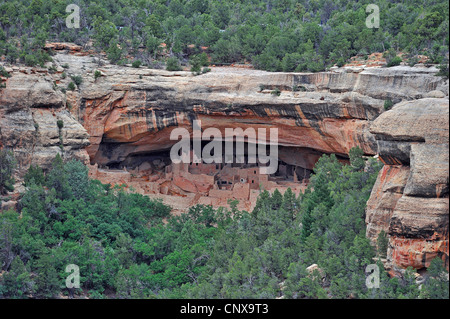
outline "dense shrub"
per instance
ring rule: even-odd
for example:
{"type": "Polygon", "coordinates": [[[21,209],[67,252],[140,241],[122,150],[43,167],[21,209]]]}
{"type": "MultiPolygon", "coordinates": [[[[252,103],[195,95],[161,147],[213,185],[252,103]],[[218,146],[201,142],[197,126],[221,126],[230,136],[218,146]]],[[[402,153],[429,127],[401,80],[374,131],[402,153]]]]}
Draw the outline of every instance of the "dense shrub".
{"type": "Polygon", "coordinates": [[[398,56],[395,57],[390,61],[389,62],[387,65],[388,67],[397,66],[401,64],[402,60],[402,58],[398,56]]]}
{"type": "Polygon", "coordinates": [[[94,73],[94,77],[96,81],[100,76],[101,78],[102,73],[99,71],[97,69],[94,73]]]}
{"type": "Polygon", "coordinates": [[[0,196],[6,194],[7,191],[14,191],[14,186],[15,180],[13,174],[14,170],[16,166],[16,161],[14,156],[12,152],[0,149],[0,196]]]}
{"type": "Polygon", "coordinates": [[[281,94],[281,92],[279,88],[275,88],[275,89],[271,91],[271,94],[275,96],[280,96],[281,94]]]}
{"type": "Polygon", "coordinates": [[[180,65],[179,60],[175,57],[171,57],[167,60],[166,65],[166,70],[171,71],[178,71],[182,70],[181,66],[180,65]]]}
{"type": "Polygon", "coordinates": [[[82,84],[83,80],[82,76],[80,75],[75,75],[71,76],[72,81],[77,85],[75,86],[80,86],[82,84]]]}
{"type": "Polygon", "coordinates": [[[142,62],[139,60],[135,60],[134,62],[133,60],[132,67],[135,68],[139,68],[141,66],[142,62]]]}
{"type": "Polygon", "coordinates": [[[11,75],[5,70],[3,66],[0,66],[0,75],[7,78],[11,77],[11,75]]]}
{"type": "Polygon", "coordinates": [[[384,109],[387,110],[391,109],[394,104],[392,100],[388,99],[389,100],[385,100],[384,103],[384,109]]]}

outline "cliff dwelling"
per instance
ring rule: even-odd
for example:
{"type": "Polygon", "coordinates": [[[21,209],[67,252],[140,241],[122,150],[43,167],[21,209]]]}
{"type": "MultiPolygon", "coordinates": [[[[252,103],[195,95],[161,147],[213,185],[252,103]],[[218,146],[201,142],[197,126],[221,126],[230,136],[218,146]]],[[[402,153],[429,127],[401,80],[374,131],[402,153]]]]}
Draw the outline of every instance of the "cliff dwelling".
{"type": "MultiPolygon", "coordinates": [[[[256,203],[257,198],[261,191],[266,190],[270,192],[276,189],[283,193],[289,188],[297,195],[307,187],[315,163],[322,153],[309,149],[279,146],[278,151],[277,171],[273,174],[263,174],[260,169],[267,166],[259,161],[253,163],[249,154],[251,144],[246,142],[244,155],[238,158],[235,151],[231,162],[224,157],[212,163],[200,162],[195,162],[192,155],[189,163],[172,163],[170,156],[170,149],[158,151],[127,155],[122,161],[112,161],[101,164],[92,162],[90,168],[91,177],[98,179],[103,182],[118,185],[124,184],[138,192],[149,196],[162,198],[166,202],[173,205],[176,211],[182,211],[196,204],[229,207],[229,200],[238,200],[241,208],[251,210],[256,203]]],[[[101,145],[100,149],[114,148],[114,145],[101,145]]]]}

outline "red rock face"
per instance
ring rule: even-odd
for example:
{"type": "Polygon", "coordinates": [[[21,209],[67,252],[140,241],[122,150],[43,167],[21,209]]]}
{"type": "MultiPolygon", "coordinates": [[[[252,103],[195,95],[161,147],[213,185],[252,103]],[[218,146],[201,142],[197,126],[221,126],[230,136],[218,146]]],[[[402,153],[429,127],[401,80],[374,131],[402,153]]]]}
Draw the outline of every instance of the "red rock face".
{"type": "Polygon", "coordinates": [[[410,266],[417,269],[421,269],[429,266],[430,262],[435,258],[441,258],[447,264],[445,264],[448,270],[448,254],[449,252],[448,239],[444,240],[437,240],[429,241],[421,239],[413,239],[397,237],[393,237],[390,241],[390,244],[393,248],[390,256],[393,264],[398,267],[402,268],[406,268],[410,266]]]}
{"type": "Polygon", "coordinates": [[[170,133],[174,128],[181,127],[192,130],[192,120],[202,120],[202,129],[217,128],[224,134],[225,128],[278,128],[279,145],[294,147],[306,151],[304,160],[311,167],[314,151],[321,153],[334,153],[346,156],[350,148],[358,146],[367,154],[375,155],[377,151],[376,141],[369,131],[370,122],[383,112],[384,99],[390,98],[395,101],[414,98],[441,87],[440,79],[431,74],[412,71],[413,76],[404,76],[406,71],[391,71],[387,69],[374,69],[360,70],[356,73],[346,71],[311,74],[273,73],[245,69],[215,68],[210,73],[195,77],[187,72],[169,72],[158,70],[131,69],[109,66],[99,70],[105,75],[96,80],[87,78],[72,112],[77,116],[91,136],[91,144],[87,149],[93,164],[106,165],[123,161],[130,155],[170,148],[176,141],[170,141],[170,133]],[[278,97],[270,94],[271,90],[279,87],[283,93],[278,97]],[[293,86],[302,87],[302,91],[292,92],[293,86]]]}
{"type": "MultiPolygon", "coordinates": [[[[225,129],[252,128],[256,131],[260,128],[266,128],[268,132],[272,128],[278,128],[279,145],[298,147],[329,153],[347,154],[351,147],[360,146],[369,154],[373,154],[372,143],[365,134],[367,130],[367,121],[359,120],[335,119],[328,119],[315,123],[309,123],[307,119],[302,119],[302,111],[294,107],[290,107],[293,118],[284,118],[276,108],[263,110],[270,115],[260,116],[244,109],[240,114],[229,116],[225,113],[219,114],[205,114],[192,112],[178,111],[171,114],[160,114],[159,110],[142,106],[138,109],[120,108],[111,105],[105,106],[104,110],[112,109],[110,113],[101,112],[103,101],[86,101],[86,111],[84,119],[85,126],[91,136],[91,144],[87,149],[93,163],[106,164],[110,161],[121,161],[127,156],[134,153],[152,152],[169,148],[177,142],[170,139],[170,133],[175,128],[185,128],[192,132],[190,119],[194,118],[201,121],[202,129],[213,128],[219,129],[225,139],[225,129]],[[107,155],[100,147],[101,141],[113,144],[115,152],[107,155]],[[299,120],[303,121],[303,125],[298,125],[299,120]]],[[[129,101],[123,100],[119,102],[128,105],[129,101]]]]}
{"type": "Polygon", "coordinates": [[[366,222],[367,226],[366,233],[368,237],[374,239],[374,243],[380,231],[383,230],[387,233],[389,232],[389,226],[392,215],[399,199],[402,197],[404,188],[406,184],[410,169],[406,166],[385,165],[380,172],[377,180],[372,191],[370,199],[367,203],[366,212],[366,222]]]}
{"type": "Polygon", "coordinates": [[[392,110],[385,113],[375,120],[371,127],[378,140],[378,150],[381,160],[386,164],[379,175],[367,205],[366,217],[367,235],[375,245],[380,230],[384,230],[389,236],[389,247],[387,253],[387,265],[395,273],[396,269],[411,266],[417,269],[427,268],[434,258],[442,258],[448,270],[449,264],[449,161],[448,153],[449,123],[449,99],[427,98],[418,100],[399,103],[392,110]]]}

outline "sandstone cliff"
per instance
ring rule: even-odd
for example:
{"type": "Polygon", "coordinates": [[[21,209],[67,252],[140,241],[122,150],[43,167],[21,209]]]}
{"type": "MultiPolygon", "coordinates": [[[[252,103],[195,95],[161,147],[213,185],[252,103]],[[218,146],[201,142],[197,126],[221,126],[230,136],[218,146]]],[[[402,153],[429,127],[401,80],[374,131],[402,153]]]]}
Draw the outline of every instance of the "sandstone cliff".
{"type": "Polygon", "coordinates": [[[32,163],[47,169],[58,152],[67,158],[77,158],[85,162],[89,161],[84,148],[89,144],[89,135],[83,127],[70,113],[66,107],[65,97],[63,93],[55,89],[52,78],[49,74],[36,72],[30,68],[13,68],[11,73],[12,77],[5,81],[6,88],[0,90],[0,146],[14,151],[18,164],[18,172],[21,176],[32,163]],[[60,131],[57,124],[58,119],[62,121],[63,125],[60,131]]]}
{"type": "MultiPolygon", "coordinates": [[[[435,255],[448,260],[448,144],[448,83],[435,75],[435,67],[345,68],[315,74],[285,73],[272,73],[247,69],[213,68],[212,72],[196,77],[189,72],[170,72],[159,70],[114,66],[85,54],[57,54],[53,57],[58,71],[20,67],[6,68],[12,77],[1,81],[6,86],[0,90],[0,147],[14,150],[19,162],[18,176],[22,176],[31,163],[47,168],[57,152],[68,158],[77,158],[95,165],[92,171],[94,176],[115,183],[125,182],[142,189],[142,193],[159,194],[163,189],[165,201],[181,208],[197,203],[211,204],[210,198],[197,195],[189,197],[186,190],[199,188],[194,180],[174,178],[177,190],[158,174],[136,181],[128,171],[116,171],[113,178],[109,171],[98,168],[133,166],[136,158],[167,150],[175,143],[169,139],[172,128],[184,127],[191,131],[193,119],[202,120],[202,128],[215,127],[224,132],[225,128],[273,127],[279,129],[280,159],[289,164],[310,170],[322,153],[336,153],[343,160],[351,147],[360,146],[368,156],[378,154],[386,165],[380,173],[367,207],[367,234],[375,242],[380,230],[384,229],[389,235],[388,263],[394,268],[410,266],[424,268],[435,255]],[[82,75],[83,83],[74,91],[63,92],[71,80],[69,75],[82,75]],[[392,110],[385,112],[383,105],[388,98],[396,104],[392,110]],[[271,93],[275,88],[281,91],[280,97],[271,93]],[[64,128],[58,129],[57,120],[62,120],[64,128]],[[101,72],[100,78],[93,77],[96,70],[101,72]]],[[[148,172],[165,167],[164,163],[156,161],[144,169],[148,172]]],[[[249,191],[248,197],[254,201],[258,193],[249,191]]]]}
{"type": "Polygon", "coordinates": [[[369,130],[369,123],[383,112],[384,101],[388,99],[397,102],[425,97],[427,93],[438,89],[448,94],[448,89],[440,78],[434,76],[436,68],[415,68],[401,67],[386,69],[376,68],[343,70],[313,74],[273,73],[253,70],[224,68],[213,68],[212,72],[195,77],[189,72],[170,72],[159,70],[124,68],[107,64],[100,67],[92,63],[92,58],[58,54],[55,59],[59,64],[68,63],[72,73],[84,74],[85,81],[78,92],[67,96],[73,107],[72,112],[89,132],[91,145],[87,147],[91,162],[103,165],[123,162],[130,156],[169,148],[176,142],[169,139],[171,128],[184,127],[191,129],[192,119],[202,120],[202,128],[217,127],[223,132],[224,128],[245,127],[277,127],[279,131],[279,141],[281,145],[303,148],[304,164],[311,169],[319,153],[334,153],[346,155],[351,147],[359,146],[368,154],[376,154],[376,142],[369,130]],[[97,68],[104,75],[95,80],[93,74],[97,68]],[[279,97],[269,93],[276,88],[282,91],[279,97]]]}
{"type": "Polygon", "coordinates": [[[394,272],[409,266],[419,269],[429,266],[430,261],[436,257],[443,258],[448,269],[449,253],[449,132],[449,98],[425,98],[417,100],[401,102],[392,109],[378,117],[372,124],[370,130],[376,136],[379,156],[385,164],[373,189],[367,208],[367,234],[375,243],[380,231],[384,230],[389,236],[389,246],[387,254],[387,264],[394,272]]]}

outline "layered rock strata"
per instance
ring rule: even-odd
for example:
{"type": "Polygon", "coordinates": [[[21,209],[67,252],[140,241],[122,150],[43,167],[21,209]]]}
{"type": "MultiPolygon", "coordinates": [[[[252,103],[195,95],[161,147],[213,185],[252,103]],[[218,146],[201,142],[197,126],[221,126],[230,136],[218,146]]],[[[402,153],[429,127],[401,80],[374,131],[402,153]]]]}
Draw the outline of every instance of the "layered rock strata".
{"type": "Polygon", "coordinates": [[[368,202],[366,219],[368,236],[375,244],[380,231],[384,230],[390,240],[387,253],[387,265],[394,272],[409,266],[419,269],[428,267],[431,260],[437,257],[443,259],[448,269],[449,255],[449,103],[448,98],[426,98],[418,100],[401,102],[391,110],[379,116],[372,124],[370,130],[376,136],[379,156],[385,165],[379,175],[368,202]]]}
{"type": "MultiPolygon", "coordinates": [[[[384,111],[384,101],[390,99],[395,103],[424,97],[433,90],[448,91],[441,78],[434,76],[436,68],[419,68],[399,67],[393,68],[343,69],[333,72],[310,74],[288,73],[272,73],[247,69],[213,68],[212,72],[199,76],[194,76],[189,72],[170,72],[159,70],[126,68],[109,65],[97,66],[91,58],[58,54],[54,59],[61,64],[68,64],[73,73],[84,73],[84,81],[79,91],[68,95],[73,113],[88,131],[91,144],[87,149],[92,163],[107,165],[124,162],[129,156],[169,149],[176,141],[169,140],[172,128],[183,127],[192,131],[192,120],[201,120],[203,129],[214,127],[220,129],[225,137],[224,128],[278,128],[279,145],[301,149],[304,159],[302,164],[311,168],[318,153],[333,153],[345,156],[351,147],[359,146],[368,154],[376,154],[377,143],[369,130],[369,123],[384,111]],[[95,80],[93,72],[98,69],[103,75],[95,80]],[[270,94],[274,89],[279,89],[282,95],[270,94]]],[[[298,161],[299,157],[285,156],[298,161]]]]}
{"type": "Polygon", "coordinates": [[[45,169],[49,168],[51,162],[58,153],[67,158],[77,158],[87,163],[89,159],[85,147],[89,145],[89,135],[83,127],[66,108],[66,101],[63,93],[55,89],[52,77],[44,71],[42,73],[34,72],[27,68],[17,69],[11,72],[12,77],[5,81],[6,87],[0,90],[0,147],[13,151],[17,160],[19,176],[23,176],[30,164],[39,165],[45,169]],[[59,120],[62,125],[61,129],[58,125],[59,120]]]}

